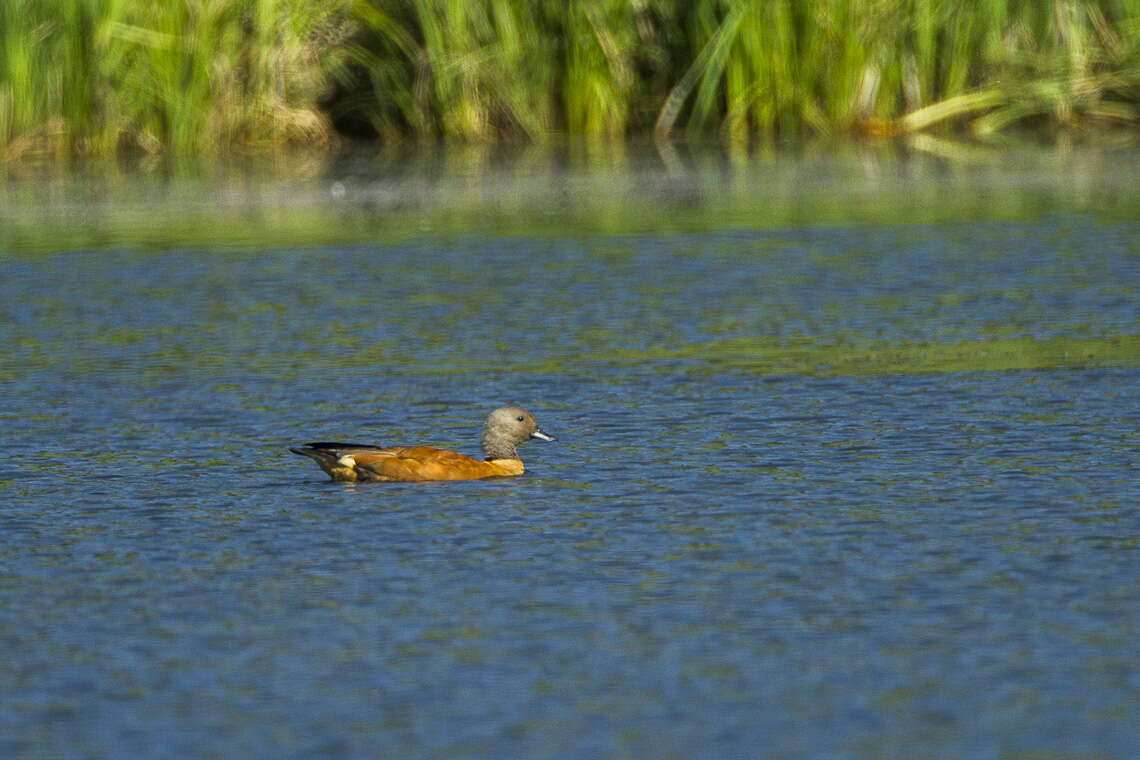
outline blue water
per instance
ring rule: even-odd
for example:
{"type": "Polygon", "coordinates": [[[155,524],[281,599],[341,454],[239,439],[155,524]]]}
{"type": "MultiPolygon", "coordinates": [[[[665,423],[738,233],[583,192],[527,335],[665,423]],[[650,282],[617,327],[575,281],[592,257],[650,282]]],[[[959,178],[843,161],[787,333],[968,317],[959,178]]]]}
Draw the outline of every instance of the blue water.
{"type": "Polygon", "coordinates": [[[1140,488],[1135,472],[1140,424],[1140,363],[1129,337],[1140,333],[1140,227],[1075,214],[1026,221],[716,230],[687,233],[453,238],[425,235],[404,243],[292,248],[102,248],[1,258],[0,483],[0,757],[1133,757],[1140,739],[1140,488]],[[286,447],[312,439],[439,444],[476,454],[481,419],[501,402],[523,403],[560,442],[523,445],[524,477],[483,482],[337,485],[286,447]],[[1005,369],[937,369],[937,347],[966,340],[984,355],[1001,339],[1043,344],[1060,337],[1121,346],[1118,358],[1047,357],[1005,369]],[[901,360],[832,372],[829,345],[912,346],[901,360]],[[920,369],[906,370],[916,341],[935,353],[920,369]]]}

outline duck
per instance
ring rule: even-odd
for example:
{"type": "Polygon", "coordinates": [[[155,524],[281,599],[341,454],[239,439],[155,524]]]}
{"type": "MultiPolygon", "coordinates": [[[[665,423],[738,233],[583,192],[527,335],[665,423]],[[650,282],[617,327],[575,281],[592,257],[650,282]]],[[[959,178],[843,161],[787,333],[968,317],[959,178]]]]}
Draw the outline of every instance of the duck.
{"type": "Polygon", "coordinates": [[[517,406],[503,406],[490,413],[483,426],[481,444],[484,458],[480,460],[464,454],[428,446],[380,446],[334,442],[315,442],[288,449],[293,453],[311,458],[334,482],[384,481],[426,481],[467,480],[521,475],[525,469],[516,449],[519,444],[531,439],[558,441],[556,437],[542,431],[531,413],[517,406]]]}

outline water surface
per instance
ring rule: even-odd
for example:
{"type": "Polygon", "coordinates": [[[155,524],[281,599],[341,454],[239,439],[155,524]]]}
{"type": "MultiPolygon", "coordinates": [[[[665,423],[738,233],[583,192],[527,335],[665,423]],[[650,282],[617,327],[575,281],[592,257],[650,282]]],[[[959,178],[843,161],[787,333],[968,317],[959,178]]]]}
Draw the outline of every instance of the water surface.
{"type": "MultiPolygon", "coordinates": [[[[952,186],[978,200],[950,209],[899,200],[926,186],[890,159],[834,173],[797,195],[794,181],[766,186],[763,161],[733,190],[695,171],[693,190],[627,195],[607,220],[590,225],[593,185],[567,190],[565,209],[534,218],[522,196],[542,182],[497,180],[494,196],[436,189],[383,214],[350,194],[409,185],[389,174],[335,168],[302,183],[315,194],[291,207],[256,190],[246,232],[235,234],[233,206],[204,201],[190,219],[217,214],[218,230],[161,227],[200,184],[165,184],[168,199],[145,205],[117,183],[102,217],[86,205],[92,185],[60,185],[39,211],[25,201],[49,190],[11,183],[7,251],[0,260],[1,389],[0,520],[0,754],[6,757],[81,756],[757,757],[1130,757],[1140,738],[1140,521],[1135,467],[1140,419],[1140,224],[1115,192],[1136,157],[1119,154],[1075,192],[1049,153],[1033,169],[987,170],[974,186],[951,164],[952,186]],[[481,418],[504,400],[525,404],[560,442],[525,444],[523,478],[464,483],[336,485],[286,447],[315,438],[439,444],[476,454],[481,418]],[[297,213],[322,222],[291,245],[270,228],[297,213]],[[847,209],[814,221],[747,211],[769,202],[787,209],[847,209]],[[414,216],[422,229],[395,231],[394,219],[414,216]],[[132,241],[127,220],[152,219],[132,241]],[[340,182],[346,197],[316,197],[340,182]]],[[[617,187],[652,188],[642,170],[615,174],[617,187]]]]}

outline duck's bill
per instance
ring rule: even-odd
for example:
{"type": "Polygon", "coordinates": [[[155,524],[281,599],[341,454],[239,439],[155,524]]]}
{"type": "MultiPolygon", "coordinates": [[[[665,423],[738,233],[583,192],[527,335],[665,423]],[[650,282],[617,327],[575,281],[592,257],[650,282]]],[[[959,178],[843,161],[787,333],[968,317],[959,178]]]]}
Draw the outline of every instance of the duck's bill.
{"type": "Polygon", "coordinates": [[[558,439],[554,436],[547,434],[540,429],[536,429],[530,436],[530,438],[534,438],[541,439],[547,441],[557,441],[558,439]]]}

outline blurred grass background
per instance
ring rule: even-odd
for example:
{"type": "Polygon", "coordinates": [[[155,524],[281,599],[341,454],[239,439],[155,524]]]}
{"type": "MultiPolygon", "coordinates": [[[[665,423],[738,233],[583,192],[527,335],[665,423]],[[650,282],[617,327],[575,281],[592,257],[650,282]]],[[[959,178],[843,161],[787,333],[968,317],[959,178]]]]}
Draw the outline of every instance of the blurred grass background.
{"type": "Polygon", "coordinates": [[[1023,129],[1090,136],[1136,134],[1140,125],[1140,0],[349,0],[5,0],[0,5],[0,144],[7,158],[145,153],[199,156],[293,144],[322,146],[350,138],[396,140],[548,140],[561,133],[614,139],[636,134],[700,134],[735,141],[849,133],[898,134],[929,130],[964,130],[983,138],[1023,129]]]}

